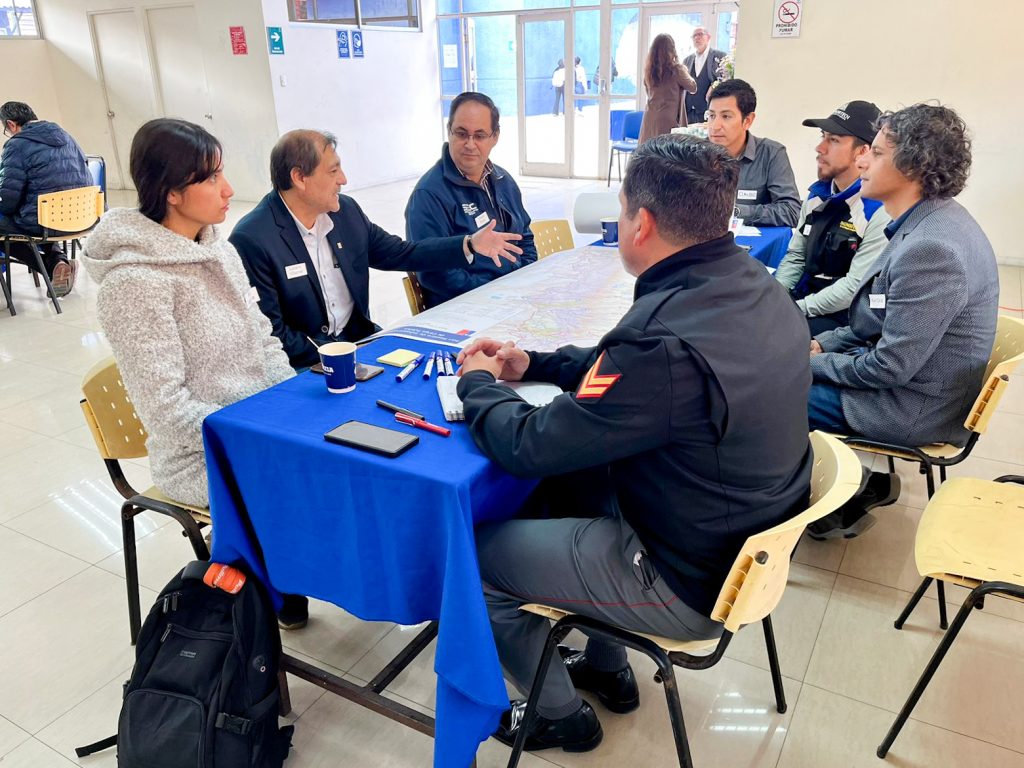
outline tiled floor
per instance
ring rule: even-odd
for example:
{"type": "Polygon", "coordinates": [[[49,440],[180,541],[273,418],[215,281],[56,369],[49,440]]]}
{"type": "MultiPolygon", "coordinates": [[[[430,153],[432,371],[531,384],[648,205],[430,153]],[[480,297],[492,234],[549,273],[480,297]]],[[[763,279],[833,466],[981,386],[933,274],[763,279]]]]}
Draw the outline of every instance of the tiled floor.
{"type": "MultiPolygon", "coordinates": [[[[72,747],[107,735],[115,729],[121,689],[134,657],[128,644],[117,499],[77,406],[81,374],[110,352],[94,318],[95,287],[84,274],[58,317],[22,268],[15,269],[16,318],[0,310],[0,763],[3,768],[54,768],[76,763],[72,747]]],[[[900,504],[881,511],[878,524],[866,536],[850,542],[802,543],[775,623],[790,711],[776,714],[760,631],[740,633],[722,664],[708,672],[681,673],[684,707],[697,765],[819,768],[880,765],[873,752],[939,639],[935,599],[926,599],[901,633],[891,623],[917,582],[912,553],[914,530],[925,500],[922,478],[905,469],[900,504]]],[[[1024,723],[1015,706],[1024,687],[1024,606],[990,598],[983,613],[975,613],[894,748],[888,762],[897,766],[1024,768],[1024,723]]],[[[294,682],[292,693],[297,730],[291,768],[339,766],[422,766],[430,763],[430,740],[304,683],[294,682]]],[[[674,749],[662,697],[647,660],[633,659],[643,689],[641,711],[625,717],[601,713],[607,738],[599,749],[584,756],[545,751],[522,761],[527,768],[674,764],[674,749]]],[[[409,628],[360,622],[332,606],[315,603],[310,627],[284,637],[289,649],[356,680],[365,680],[412,635],[409,628]]],[[[970,459],[952,472],[988,478],[1024,470],[1024,381],[1014,380],[991,429],[970,459]]],[[[144,605],[189,557],[190,547],[166,518],[147,517],[136,521],[144,605]]],[[[523,179],[527,207],[536,218],[565,216],[575,195],[591,183],[523,179]]],[[[390,231],[402,233],[404,203],[412,181],[354,192],[370,217],[390,231]]],[[[432,659],[426,654],[392,684],[393,696],[429,712],[434,704],[432,659]]],[[[370,279],[374,318],[385,326],[408,313],[398,274],[374,273],[370,279]]],[[[1002,306],[1019,317],[1022,305],[1021,267],[1001,267],[1002,306]]],[[[508,751],[491,740],[480,749],[480,766],[503,766],[508,751]]],[[[130,480],[144,487],[149,470],[144,459],[127,465],[130,480]]],[[[113,751],[79,761],[87,766],[115,766],[113,751]]],[[[231,223],[252,206],[235,204],[231,223]]],[[[950,590],[950,604],[962,599],[962,590],[950,590]]]]}

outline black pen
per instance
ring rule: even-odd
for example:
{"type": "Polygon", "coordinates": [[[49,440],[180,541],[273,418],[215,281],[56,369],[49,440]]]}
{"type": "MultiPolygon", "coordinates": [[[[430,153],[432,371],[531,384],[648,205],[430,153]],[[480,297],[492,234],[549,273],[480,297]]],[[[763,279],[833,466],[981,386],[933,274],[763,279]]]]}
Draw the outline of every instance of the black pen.
{"type": "Polygon", "coordinates": [[[376,403],[378,406],[397,414],[398,413],[405,414],[414,418],[422,420],[425,420],[425,416],[414,411],[378,399],[376,403]]]}

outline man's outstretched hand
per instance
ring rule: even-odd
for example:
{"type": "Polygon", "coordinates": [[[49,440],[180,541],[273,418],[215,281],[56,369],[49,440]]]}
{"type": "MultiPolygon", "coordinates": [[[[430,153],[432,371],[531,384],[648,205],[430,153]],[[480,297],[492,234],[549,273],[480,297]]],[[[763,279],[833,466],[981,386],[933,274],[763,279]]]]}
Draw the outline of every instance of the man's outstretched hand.
{"type": "Polygon", "coordinates": [[[517,262],[516,254],[521,254],[522,250],[512,243],[521,239],[523,235],[495,231],[496,220],[492,219],[484,228],[478,231],[470,237],[472,248],[475,253],[490,258],[496,266],[501,267],[503,258],[513,263],[517,262]]]}

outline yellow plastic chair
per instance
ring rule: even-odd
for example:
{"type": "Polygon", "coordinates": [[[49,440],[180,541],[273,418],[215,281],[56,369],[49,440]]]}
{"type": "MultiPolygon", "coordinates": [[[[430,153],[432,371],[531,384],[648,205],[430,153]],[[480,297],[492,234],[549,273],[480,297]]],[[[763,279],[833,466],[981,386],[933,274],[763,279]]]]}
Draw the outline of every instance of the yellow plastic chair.
{"type": "Polygon", "coordinates": [[[427,309],[424,298],[421,286],[414,272],[409,272],[402,280],[406,296],[412,315],[417,315],[427,309]]]}
{"type": "Polygon", "coordinates": [[[58,315],[63,311],[53,289],[49,276],[45,270],[39,246],[47,243],[72,242],[71,256],[72,260],[81,239],[94,228],[104,212],[104,196],[98,186],[89,186],[40,195],[38,199],[37,218],[43,233],[39,236],[17,233],[4,234],[4,263],[6,270],[4,293],[11,316],[17,315],[12,299],[10,242],[26,242],[32,249],[37,269],[33,274],[37,287],[41,276],[58,315]]]}
{"type": "MultiPolygon", "coordinates": [[[[894,459],[917,462],[926,478],[928,499],[935,495],[934,467],[938,467],[940,482],[946,482],[946,468],[961,462],[969,456],[979,438],[984,434],[1013,373],[1024,359],[1024,320],[1002,315],[997,318],[997,333],[989,360],[983,385],[963,426],[972,433],[964,447],[959,448],[951,444],[933,444],[917,447],[894,445],[855,436],[842,437],[843,441],[856,450],[887,456],[890,472],[895,472],[894,459]]],[[[943,584],[940,580],[937,584],[941,629],[948,627],[943,584]]],[[[919,588],[898,621],[900,626],[931,582],[926,581],[919,588]]]]}
{"type": "Polygon", "coordinates": [[[554,253],[573,249],[575,245],[569,223],[566,219],[532,221],[530,227],[534,237],[534,242],[537,250],[538,260],[554,253]]]}
{"type": "Polygon", "coordinates": [[[133,407],[123,384],[115,360],[111,357],[97,364],[85,375],[82,385],[83,398],[80,403],[95,442],[115,487],[125,500],[121,508],[122,530],[129,614],[130,640],[135,645],[141,624],[137,555],[133,518],[144,510],[166,515],[176,520],[191,543],[197,559],[209,560],[210,554],[200,529],[211,524],[209,510],[171,500],[154,486],[141,493],[137,492],[127,480],[119,463],[123,459],[139,458],[148,455],[145,445],[147,434],[133,407]]]}
{"type": "MultiPolygon", "coordinates": [[[[996,594],[1024,601],[1024,489],[1024,476],[1005,476],[993,481],[965,478],[954,478],[943,484],[928,504],[918,525],[915,548],[915,557],[918,570],[925,578],[924,587],[934,579],[971,588],[969,593],[877,752],[878,757],[884,758],[970,614],[972,608],[982,608],[985,595],[996,594]]],[[[920,588],[897,623],[897,630],[924,591],[920,588]]]]}
{"type": "Polygon", "coordinates": [[[559,644],[573,628],[640,651],[650,657],[659,666],[655,680],[664,686],[680,767],[693,768],[673,666],[689,669],[706,669],[715,665],[723,656],[734,634],[744,625],[762,622],[778,713],[786,712],[786,704],[770,615],[781,599],[788,579],[791,556],[806,526],[839,508],[857,492],[861,477],[861,465],[855,454],[834,437],[821,432],[810,434],[814,455],[809,508],[789,520],[747,539],[735,561],[720,592],[711,618],[725,626],[722,637],[705,641],[682,641],[625,630],[604,622],[541,604],[523,604],[522,610],[555,620],[539,663],[522,723],[508,765],[513,768],[518,764],[533,719],[549,663],[559,644]],[[710,654],[692,655],[710,649],[710,654]]]}

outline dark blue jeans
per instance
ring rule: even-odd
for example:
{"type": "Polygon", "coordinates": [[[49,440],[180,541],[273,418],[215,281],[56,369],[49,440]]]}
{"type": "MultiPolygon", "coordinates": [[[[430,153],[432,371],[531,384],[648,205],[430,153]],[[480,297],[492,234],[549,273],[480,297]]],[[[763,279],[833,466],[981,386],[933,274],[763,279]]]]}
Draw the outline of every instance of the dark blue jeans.
{"type": "Polygon", "coordinates": [[[819,429],[830,432],[848,434],[852,431],[844,416],[841,401],[841,388],[828,384],[816,383],[811,385],[808,401],[808,415],[809,427],[811,431],[819,429]]]}

